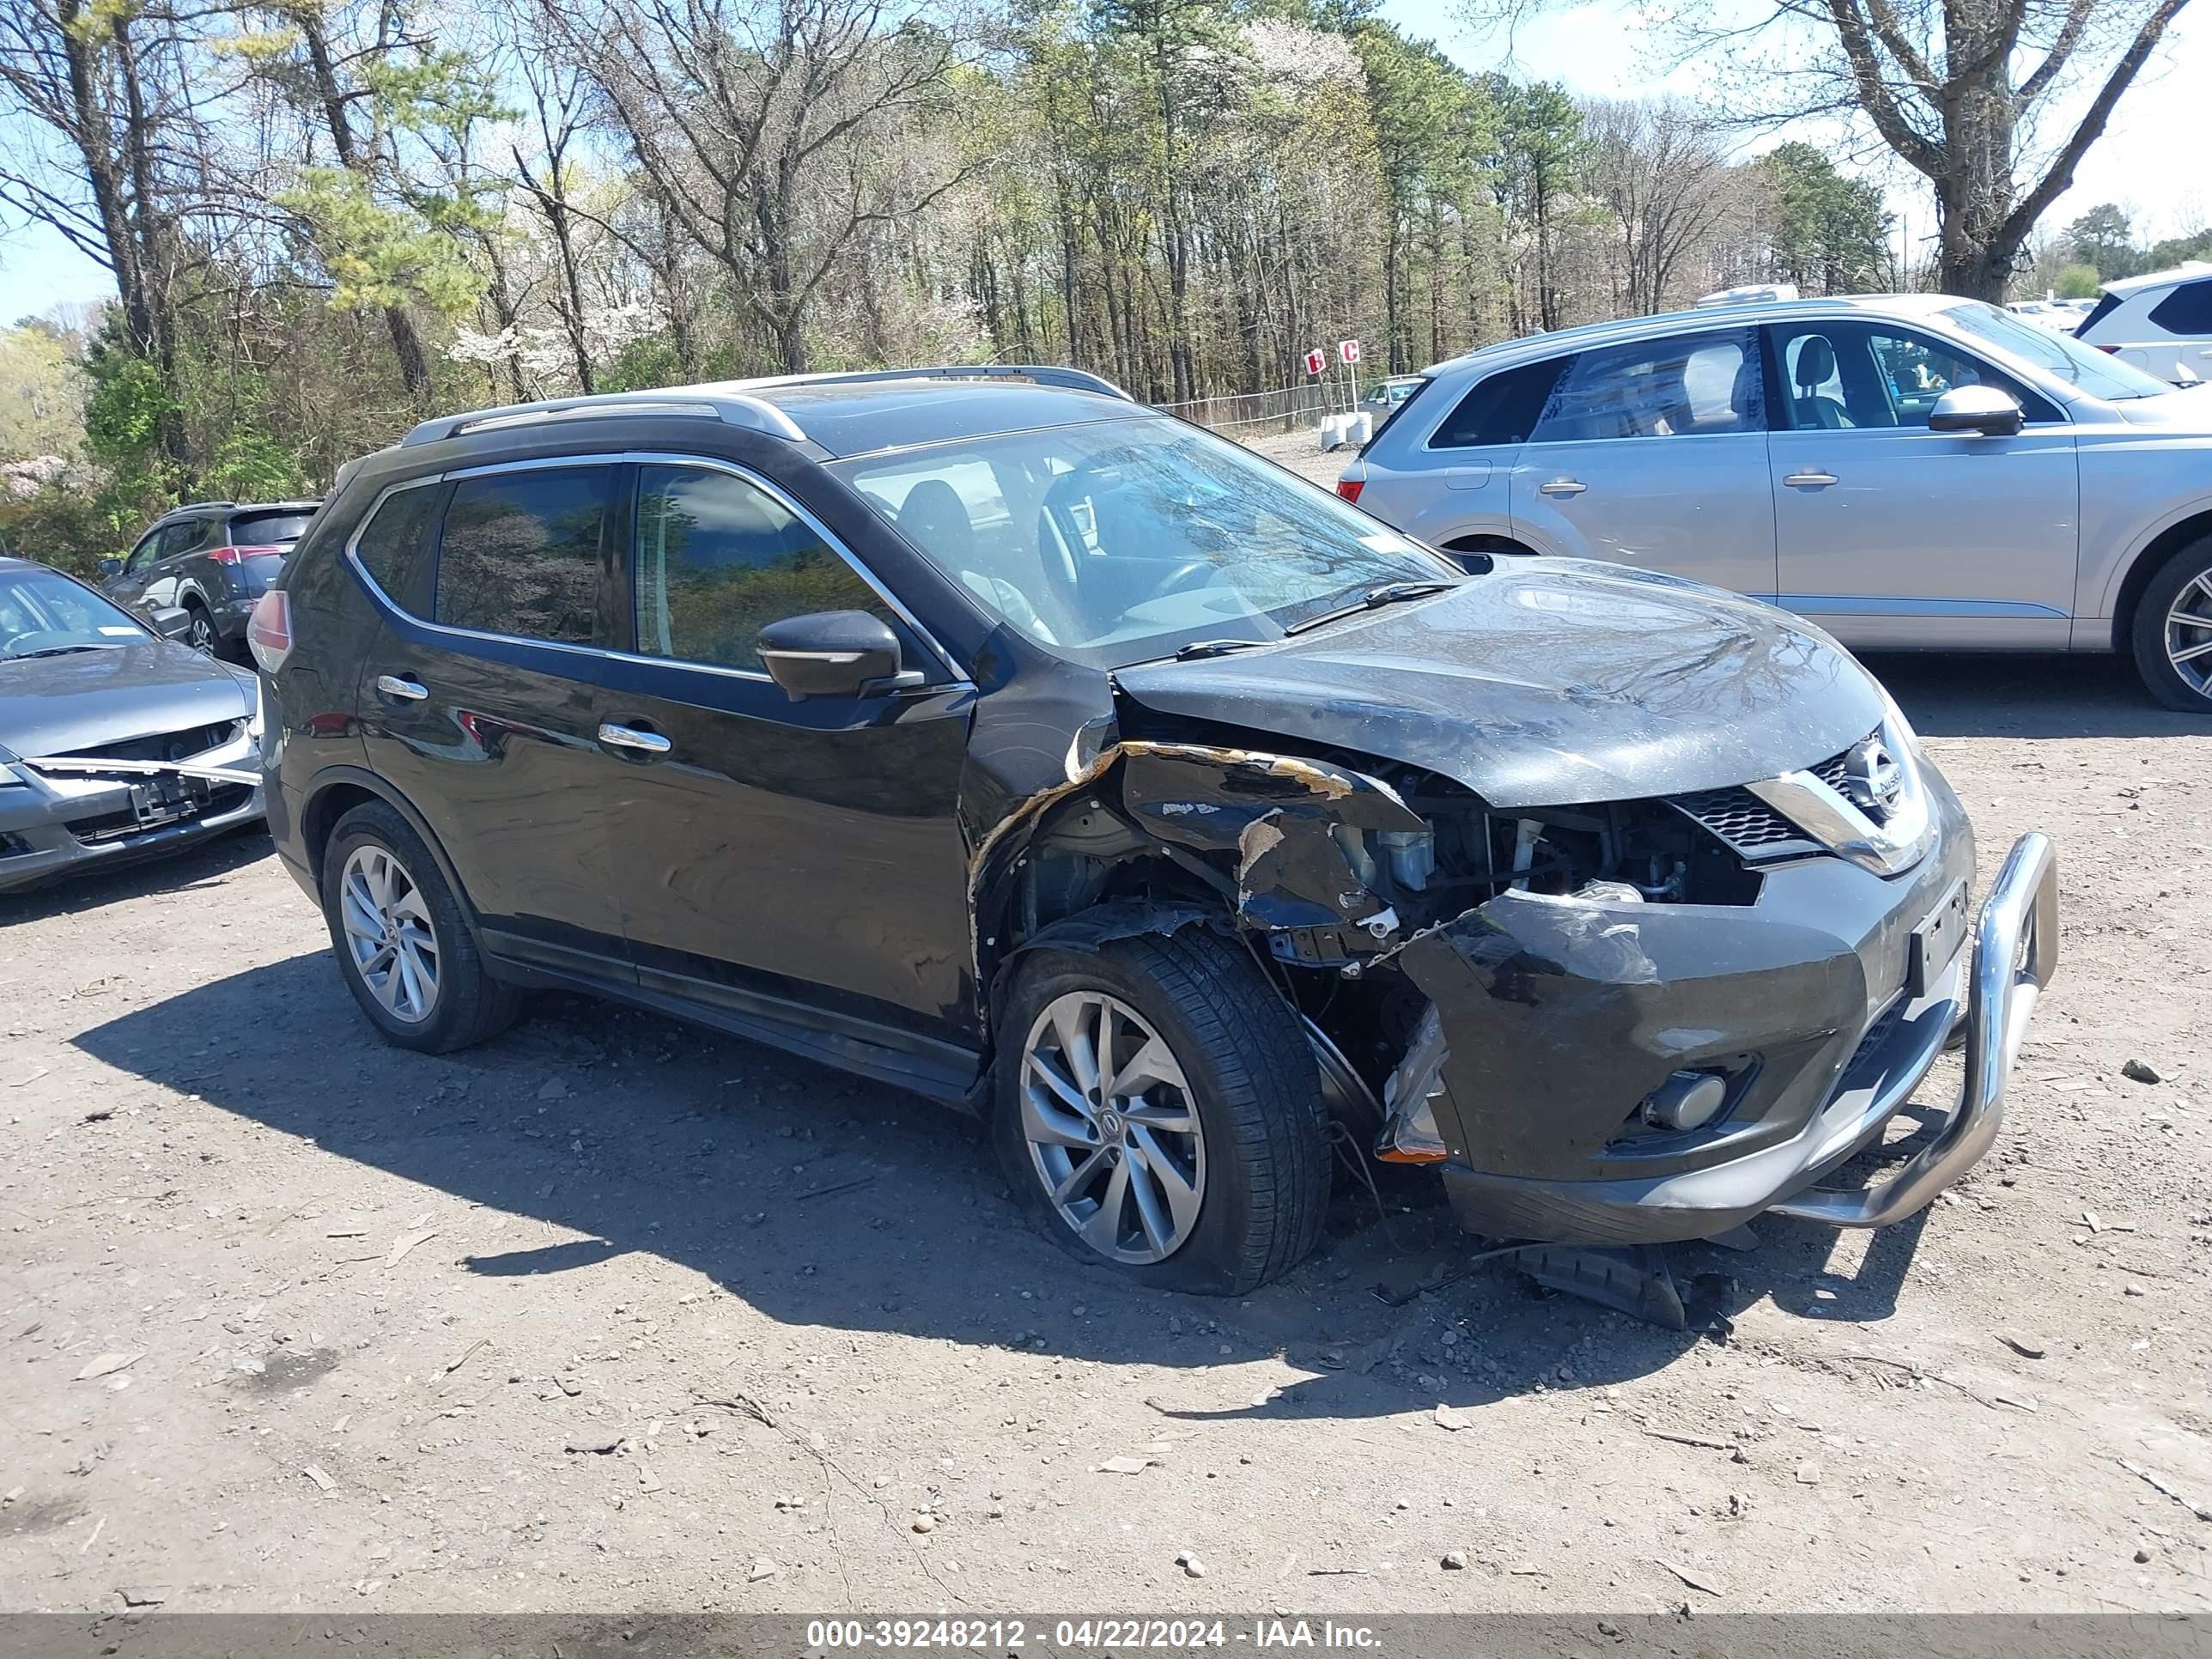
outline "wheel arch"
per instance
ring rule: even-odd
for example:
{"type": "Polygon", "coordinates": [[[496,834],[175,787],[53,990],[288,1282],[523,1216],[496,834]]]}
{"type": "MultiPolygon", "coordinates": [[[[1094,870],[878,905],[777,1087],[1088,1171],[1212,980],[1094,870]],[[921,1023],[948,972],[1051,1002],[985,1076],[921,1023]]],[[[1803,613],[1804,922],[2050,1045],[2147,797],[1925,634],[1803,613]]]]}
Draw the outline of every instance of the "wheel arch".
{"type": "Polygon", "coordinates": [[[382,804],[396,812],[428,848],[480,951],[483,946],[477,915],[456,866],[423,815],[399,792],[376,774],[350,766],[330,768],[317,776],[302,805],[299,817],[301,846],[318,893],[321,890],[325,855],[337,823],[349,810],[365,804],[382,804]]]}
{"type": "Polygon", "coordinates": [[[2172,558],[2195,541],[2212,537],[2212,504],[2203,504],[2191,513],[2161,529],[2129,562],[2112,608],[2112,647],[2123,654],[2130,650],[2136,613],[2144,590],[2172,558]]]}

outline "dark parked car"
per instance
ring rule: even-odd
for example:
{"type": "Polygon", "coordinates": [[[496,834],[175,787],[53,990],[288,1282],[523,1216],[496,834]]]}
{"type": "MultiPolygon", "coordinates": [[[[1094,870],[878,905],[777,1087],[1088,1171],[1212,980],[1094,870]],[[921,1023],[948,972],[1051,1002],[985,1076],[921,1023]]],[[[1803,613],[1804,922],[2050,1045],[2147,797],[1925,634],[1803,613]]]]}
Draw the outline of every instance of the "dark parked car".
{"type": "Polygon", "coordinates": [[[821,377],[629,394],[436,419],[351,470],[252,621],[273,720],[266,793],[278,852],[325,911],[343,975],[368,1018],[396,1044],[444,1052],[499,1031],[527,985],[581,988],[696,1019],[987,1114],[1017,1190],[1069,1249],[1164,1285],[1235,1291],[1287,1269],[1316,1243],[1331,1183],[1332,1117],[1384,1159],[1437,1168],[1465,1226],[1498,1236],[1605,1243],[1715,1236],[1765,1209],[1875,1225],[1922,1206],[1990,1145],[2014,1047],[2056,955],[2055,876],[2047,842],[2024,837],[1990,889],[1971,972],[1964,947],[1974,850],[1966,814],[1880,686],[1826,635],[1765,605],[1678,580],[1585,562],[1510,560],[1471,573],[1253,454],[1066,370],[821,377]],[[1808,1190],[1884,1128],[1963,1024],[1967,1090],[1929,1146],[1884,1187],[1808,1190]]]}
{"type": "Polygon", "coordinates": [[[31,562],[0,556],[0,893],[34,884],[55,875],[167,854],[261,817],[259,690],[252,673],[218,663],[177,641],[188,623],[180,609],[160,611],[151,629],[73,578],[31,562]]]}
{"type": "Polygon", "coordinates": [[[179,508],[157,521],[123,559],[102,561],[103,589],[112,599],[143,617],[173,605],[187,612],[186,641],[196,649],[244,662],[244,632],[254,604],[267,589],[320,504],[309,501],[264,503],[202,502],[179,508]]]}

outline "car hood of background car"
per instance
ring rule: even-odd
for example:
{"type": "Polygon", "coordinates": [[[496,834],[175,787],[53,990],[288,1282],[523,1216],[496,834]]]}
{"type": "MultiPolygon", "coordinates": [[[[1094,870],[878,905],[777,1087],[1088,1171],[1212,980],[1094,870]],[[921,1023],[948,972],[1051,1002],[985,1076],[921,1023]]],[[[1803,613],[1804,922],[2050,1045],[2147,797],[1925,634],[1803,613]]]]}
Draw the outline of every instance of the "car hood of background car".
{"type": "Polygon", "coordinates": [[[251,715],[253,695],[237,675],[203,654],[169,642],[147,639],[143,642],[43,658],[0,661],[0,746],[24,757],[65,757],[88,747],[161,732],[187,729],[251,715]]]}
{"type": "Polygon", "coordinates": [[[1407,602],[1265,647],[1212,658],[1142,665],[1115,672],[1119,690],[1147,710],[1266,734],[1291,746],[1340,748],[1415,765],[1462,783],[1494,807],[1562,805],[1665,796],[1737,785],[1815,764],[1866,737],[1885,717],[1877,685],[1834,641],[1770,606],[1713,588],[1614,566],[1547,558],[1500,560],[1495,570],[1436,599],[1407,602]]]}

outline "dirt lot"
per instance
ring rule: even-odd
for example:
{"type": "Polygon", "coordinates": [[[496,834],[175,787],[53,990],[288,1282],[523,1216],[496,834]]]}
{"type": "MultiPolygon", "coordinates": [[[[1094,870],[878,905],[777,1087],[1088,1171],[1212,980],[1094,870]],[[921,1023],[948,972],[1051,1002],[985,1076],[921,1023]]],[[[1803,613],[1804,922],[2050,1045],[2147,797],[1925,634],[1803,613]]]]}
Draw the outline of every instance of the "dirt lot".
{"type": "Polygon", "coordinates": [[[913,1098],[655,1018],[555,997],[494,1046],[439,1060],[380,1046],[342,990],[319,918],[256,836],[0,906],[0,1607],[99,1610],[159,1594],[168,1609],[1566,1610],[2212,1607],[2205,1520],[2127,1466],[2212,1509],[2204,1299],[2212,1233],[2212,730],[2149,708],[2116,664],[1878,662],[1974,813],[1988,871],[2021,830],[2051,830],[2064,861],[2065,957],[2019,1073],[2000,1148],[1946,1204],[1871,1238],[1772,1221],[1752,1253],[1684,1249],[1674,1259],[1702,1329],[1676,1335],[1533,1289],[1419,1210],[1389,1218],[1346,1194],[1323,1253],[1285,1283],[1236,1304],[1132,1291],[1028,1231],[968,1126],[913,1098]],[[1374,1293],[1428,1272],[1436,1288],[1394,1307],[1374,1293]]]}

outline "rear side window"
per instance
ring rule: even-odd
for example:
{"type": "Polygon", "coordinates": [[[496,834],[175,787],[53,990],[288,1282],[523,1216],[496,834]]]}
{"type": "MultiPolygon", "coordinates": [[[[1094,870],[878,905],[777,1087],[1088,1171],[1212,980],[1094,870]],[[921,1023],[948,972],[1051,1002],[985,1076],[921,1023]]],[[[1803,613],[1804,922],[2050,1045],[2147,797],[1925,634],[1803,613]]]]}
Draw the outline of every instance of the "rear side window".
{"type": "Polygon", "coordinates": [[[1560,357],[1512,368],[1486,378],[1468,392],[1428,441],[1431,449],[1520,444],[1528,439],[1571,357],[1560,357]]]}
{"type": "Polygon", "coordinates": [[[2086,336],[2089,330],[2102,320],[2122,303],[2120,296],[2107,290],[2102,294],[2094,307],[2074,331],[2077,337],[2086,336]]]}
{"type": "Polygon", "coordinates": [[[1759,433],[1765,428],[1762,380],[1755,337],[1749,330],[1735,330],[1636,342],[1582,353],[1555,391],[1530,441],[1544,442],[1759,433]]]}
{"type": "Polygon", "coordinates": [[[229,535],[234,544],[244,546],[288,546],[297,542],[304,532],[312,514],[302,512],[240,514],[229,520],[229,535]]]}
{"type": "Polygon", "coordinates": [[[632,566],[638,651],[642,654],[761,672],[757,635],[768,623],[817,611],[854,610],[873,613],[897,629],[890,608],[835,549],[775,498],[742,478],[704,468],[649,465],[640,468],[632,566]]]}
{"type": "Polygon", "coordinates": [[[2150,320],[2170,333],[2186,336],[2212,337],[2212,277],[2185,283],[2172,290],[2149,312],[2150,320]]]}
{"type": "Polygon", "coordinates": [[[358,534],[354,547],[355,556],[384,593],[402,608],[419,616],[428,611],[426,587],[429,568],[428,552],[443,492],[434,482],[395,491],[382,501],[358,534]]]}
{"type": "Polygon", "coordinates": [[[463,479],[455,484],[443,520],[437,558],[435,620],[448,626],[561,643],[591,644],[596,635],[601,544],[611,469],[588,468],[519,471],[463,479]]]}

